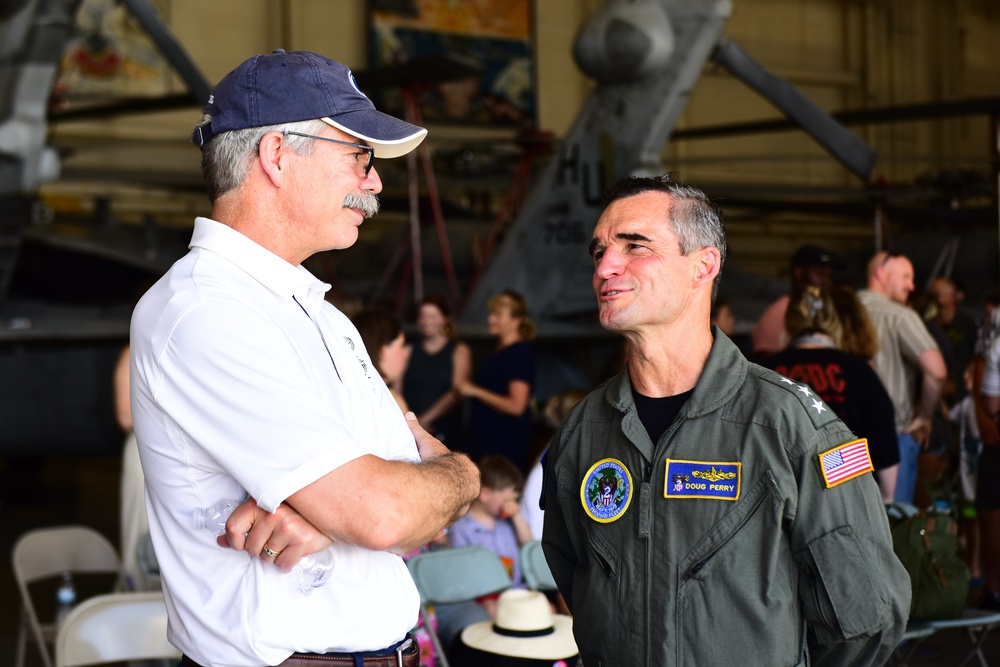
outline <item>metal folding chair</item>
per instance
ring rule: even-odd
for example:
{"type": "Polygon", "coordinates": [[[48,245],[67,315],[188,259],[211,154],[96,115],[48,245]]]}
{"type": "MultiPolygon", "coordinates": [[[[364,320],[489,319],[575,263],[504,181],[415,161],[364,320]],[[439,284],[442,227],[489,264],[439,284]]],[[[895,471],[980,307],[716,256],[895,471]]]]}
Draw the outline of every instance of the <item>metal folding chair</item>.
{"type": "Polygon", "coordinates": [[[84,526],[62,526],[32,530],[20,536],[14,545],[12,553],[12,566],[22,599],[21,624],[17,641],[16,667],[23,667],[28,639],[32,639],[37,645],[45,667],[52,667],[52,660],[48,645],[54,641],[57,629],[54,623],[44,622],[40,619],[28,585],[37,581],[56,576],[65,571],[75,574],[115,574],[116,580],[113,588],[119,586],[121,579],[121,563],[116,549],[105,537],[95,530],[84,526]]]}
{"type": "Polygon", "coordinates": [[[434,646],[436,658],[442,667],[449,667],[445,651],[431,618],[428,606],[466,602],[507,589],[512,584],[507,571],[496,554],[482,547],[473,546],[438,550],[415,555],[407,561],[407,566],[419,592],[421,600],[419,613],[434,646]]]}
{"type": "Polygon", "coordinates": [[[982,648],[987,635],[994,625],[1000,623],[1000,612],[987,611],[975,609],[966,609],[960,618],[944,620],[910,622],[902,639],[911,641],[904,646],[898,659],[894,660],[893,664],[903,665],[911,658],[922,641],[936,632],[952,628],[964,628],[972,645],[956,667],[962,667],[970,662],[973,658],[977,658],[981,667],[989,667],[982,648]]]}

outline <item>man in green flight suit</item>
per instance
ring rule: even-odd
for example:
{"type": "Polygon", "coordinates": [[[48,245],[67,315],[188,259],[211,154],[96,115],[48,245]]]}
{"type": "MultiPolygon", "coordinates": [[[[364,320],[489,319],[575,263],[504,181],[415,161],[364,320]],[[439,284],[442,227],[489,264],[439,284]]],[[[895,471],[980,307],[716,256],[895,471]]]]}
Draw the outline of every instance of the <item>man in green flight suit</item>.
{"type": "Polygon", "coordinates": [[[543,547],[551,570],[574,617],[574,633],[586,667],[715,665],[884,665],[904,632],[910,601],[910,579],[893,552],[888,524],[864,439],[857,438],[809,388],[751,363],[708,321],[727,247],[721,214],[702,192],[664,178],[626,178],[610,187],[590,246],[601,325],[627,338],[627,369],[590,393],[567,418],[553,438],[545,466],[543,547]]]}

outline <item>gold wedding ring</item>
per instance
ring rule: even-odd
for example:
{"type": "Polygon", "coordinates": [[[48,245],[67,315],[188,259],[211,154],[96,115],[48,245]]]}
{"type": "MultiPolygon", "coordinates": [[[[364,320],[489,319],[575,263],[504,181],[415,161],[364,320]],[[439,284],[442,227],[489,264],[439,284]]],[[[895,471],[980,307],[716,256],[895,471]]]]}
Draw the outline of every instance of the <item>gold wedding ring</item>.
{"type": "Polygon", "coordinates": [[[274,551],[265,544],[263,547],[263,552],[272,558],[276,558],[279,556],[279,552],[274,551]]]}

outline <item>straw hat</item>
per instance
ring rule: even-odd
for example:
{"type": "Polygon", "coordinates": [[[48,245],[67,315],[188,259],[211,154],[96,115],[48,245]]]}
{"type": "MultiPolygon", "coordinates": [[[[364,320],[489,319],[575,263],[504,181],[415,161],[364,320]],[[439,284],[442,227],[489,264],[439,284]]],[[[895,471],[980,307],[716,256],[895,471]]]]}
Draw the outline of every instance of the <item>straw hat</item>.
{"type": "Polygon", "coordinates": [[[540,592],[523,589],[510,589],[500,594],[495,620],[482,622],[468,626],[461,634],[462,642],[472,648],[499,655],[514,657],[545,660],[559,660],[575,656],[578,652],[572,630],[572,618],[552,613],[548,599],[540,592]]]}

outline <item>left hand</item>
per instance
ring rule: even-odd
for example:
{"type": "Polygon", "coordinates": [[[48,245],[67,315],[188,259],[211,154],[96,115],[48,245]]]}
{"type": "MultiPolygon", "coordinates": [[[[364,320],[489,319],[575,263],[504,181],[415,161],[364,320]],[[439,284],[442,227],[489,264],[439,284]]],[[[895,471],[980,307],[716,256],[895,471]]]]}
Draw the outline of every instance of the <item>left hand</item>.
{"type": "Polygon", "coordinates": [[[905,431],[910,433],[921,447],[923,449],[927,449],[930,443],[931,429],[931,420],[918,416],[913,419],[905,431]]]}
{"type": "Polygon", "coordinates": [[[334,542],[317,529],[289,505],[282,503],[273,514],[257,506],[252,497],[236,508],[226,523],[226,533],[218,538],[218,545],[244,551],[265,560],[272,560],[278,569],[289,573],[302,557],[327,548],[334,542]],[[265,546],[278,555],[273,557],[264,551],[265,546]]]}

